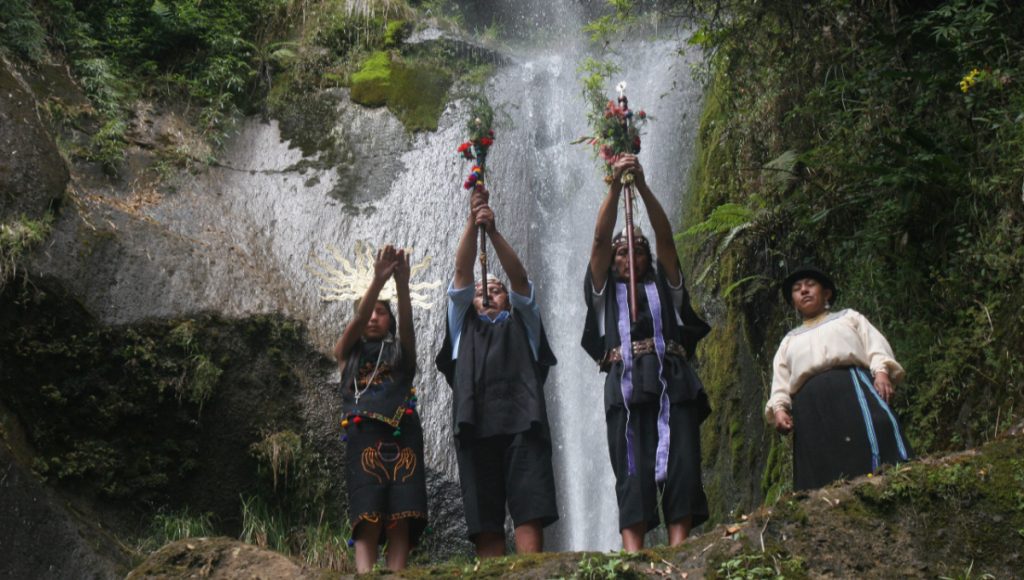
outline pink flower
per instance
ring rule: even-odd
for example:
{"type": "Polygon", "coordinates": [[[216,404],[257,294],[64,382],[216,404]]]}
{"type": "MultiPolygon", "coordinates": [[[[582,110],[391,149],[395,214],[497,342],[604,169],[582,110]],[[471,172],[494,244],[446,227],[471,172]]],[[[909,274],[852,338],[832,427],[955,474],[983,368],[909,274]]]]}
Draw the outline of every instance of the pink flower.
{"type": "Polygon", "coordinates": [[[607,162],[610,162],[610,160],[614,155],[612,148],[608,145],[602,145],[599,149],[599,156],[607,162]]]}

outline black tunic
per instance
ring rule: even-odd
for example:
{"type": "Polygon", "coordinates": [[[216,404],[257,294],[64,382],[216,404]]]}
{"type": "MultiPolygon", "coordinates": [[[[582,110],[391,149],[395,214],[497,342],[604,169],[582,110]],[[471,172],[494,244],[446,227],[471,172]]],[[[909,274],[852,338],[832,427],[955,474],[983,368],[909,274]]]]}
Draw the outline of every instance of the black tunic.
{"type": "MultiPolygon", "coordinates": [[[[600,361],[607,351],[621,346],[618,325],[618,309],[616,279],[610,270],[606,283],[605,312],[599,313],[593,309],[593,286],[589,267],[585,277],[584,297],[587,308],[587,316],[581,343],[586,352],[596,361],[600,361]],[[605,336],[600,335],[596,316],[604,316],[605,336]]],[[[697,316],[690,305],[690,298],[685,289],[682,304],[678,311],[682,324],[677,320],[666,276],[657,267],[654,278],[662,306],[662,327],[665,340],[679,343],[691,357],[694,352],[698,341],[709,332],[710,326],[697,316]]],[[[709,411],[702,385],[693,370],[685,360],[668,352],[664,359],[664,377],[668,384],[668,394],[671,403],[700,400],[705,408],[704,419],[709,411]]],[[[657,357],[652,354],[634,358],[633,381],[634,387],[632,404],[658,402],[661,393],[657,357]]],[[[653,325],[645,291],[638,285],[637,293],[638,319],[631,326],[631,339],[636,341],[653,337],[653,325]]],[[[620,380],[622,365],[621,361],[613,364],[607,374],[605,386],[605,411],[615,406],[623,406],[620,380]]]]}
{"type": "Polygon", "coordinates": [[[410,545],[415,546],[426,526],[427,510],[423,436],[412,386],[415,367],[398,363],[393,369],[386,360],[387,354],[378,359],[383,344],[377,341],[361,341],[349,358],[342,381],[343,425],[347,447],[346,458],[346,485],[348,493],[350,526],[354,530],[363,522],[386,523],[401,519],[409,519],[410,545]],[[356,403],[353,377],[357,378],[361,390],[373,376],[373,380],[356,403]]]}
{"type": "Polygon", "coordinates": [[[452,337],[447,325],[444,345],[435,362],[453,389],[454,432],[457,438],[470,437],[483,438],[498,435],[511,435],[538,428],[547,438],[548,426],[543,387],[550,367],[557,362],[550,348],[541,323],[538,341],[538,359],[534,360],[525,325],[514,310],[507,319],[494,323],[480,319],[474,309],[470,308],[464,317],[458,355],[453,361],[452,337]]]}
{"type": "MultiPolygon", "coordinates": [[[[655,482],[655,459],[658,442],[657,426],[662,388],[657,354],[649,353],[633,359],[633,393],[630,401],[624,401],[621,390],[622,361],[614,362],[607,371],[604,391],[609,454],[615,476],[620,530],[643,522],[647,530],[654,529],[662,519],[670,524],[689,516],[694,527],[708,519],[709,510],[702,486],[699,426],[710,413],[707,397],[699,378],[684,358],[667,352],[663,360],[662,376],[667,386],[670,439],[666,480],[662,485],[655,482]],[[634,434],[635,475],[629,475],[625,432],[628,427],[634,434]]],[[[617,278],[609,271],[606,288],[604,312],[595,312],[593,305],[593,286],[589,268],[585,277],[585,296],[587,316],[581,344],[595,361],[600,361],[610,349],[622,346],[618,326],[617,278]],[[604,316],[605,336],[600,335],[596,316],[604,316]]],[[[666,277],[659,267],[653,274],[661,307],[664,340],[679,343],[691,356],[700,340],[711,328],[692,310],[686,290],[678,314],[682,324],[677,319],[666,277]]],[[[630,334],[633,341],[653,338],[654,327],[646,294],[642,286],[637,287],[638,320],[631,323],[630,334]]]]}

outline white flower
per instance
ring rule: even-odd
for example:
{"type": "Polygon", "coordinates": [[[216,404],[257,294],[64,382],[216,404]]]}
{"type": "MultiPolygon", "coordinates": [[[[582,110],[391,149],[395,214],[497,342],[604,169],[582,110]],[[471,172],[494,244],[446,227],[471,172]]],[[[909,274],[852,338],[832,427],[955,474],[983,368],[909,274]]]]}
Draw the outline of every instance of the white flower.
{"type": "Polygon", "coordinates": [[[622,95],[627,87],[627,83],[625,81],[621,81],[617,86],[616,89],[620,97],[622,95]]]}

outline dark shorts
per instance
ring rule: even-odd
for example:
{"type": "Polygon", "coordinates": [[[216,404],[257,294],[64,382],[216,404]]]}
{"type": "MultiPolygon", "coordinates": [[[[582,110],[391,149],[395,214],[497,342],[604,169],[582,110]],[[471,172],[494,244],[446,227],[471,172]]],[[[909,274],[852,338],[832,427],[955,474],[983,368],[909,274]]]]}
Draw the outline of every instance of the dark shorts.
{"type": "Polygon", "coordinates": [[[350,523],[353,531],[363,522],[388,524],[395,521],[408,518],[410,523],[410,544],[415,545],[427,522],[427,500],[423,456],[423,436],[418,415],[413,415],[402,419],[400,433],[396,438],[394,428],[384,423],[369,419],[363,420],[359,427],[349,427],[346,434],[348,438],[346,468],[350,523]]]}
{"type": "Polygon", "coordinates": [[[660,485],[655,480],[655,459],[657,444],[657,428],[658,402],[633,405],[630,410],[629,424],[634,431],[634,450],[637,472],[632,476],[628,474],[626,437],[626,412],[624,407],[614,405],[606,414],[609,451],[616,482],[620,530],[642,523],[650,530],[658,526],[662,518],[670,524],[691,516],[694,528],[707,520],[709,513],[707,501],[702,485],[700,443],[700,424],[706,413],[706,406],[702,400],[671,404],[669,418],[670,436],[667,479],[660,485]],[[658,513],[658,496],[660,491],[662,515],[658,513]]]}
{"type": "Polygon", "coordinates": [[[878,470],[880,465],[907,461],[912,455],[912,450],[902,434],[897,418],[887,404],[877,395],[868,370],[846,367],[822,372],[807,381],[793,398],[792,408],[794,443],[794,490],[816,489],[838,480],[871,473],[878,470]]]}
{"type": "Polygon", "coordinates": [[[481,439],[467,437],[465,441],[457,441],[456,449],[468,534],[471,539],[483,532],[504,533],[506,503],[515,526],[534,520],[540,520],[543,527],[558,520],[550,440],[532,430],[520,434],[495,436],[481,439]]]}

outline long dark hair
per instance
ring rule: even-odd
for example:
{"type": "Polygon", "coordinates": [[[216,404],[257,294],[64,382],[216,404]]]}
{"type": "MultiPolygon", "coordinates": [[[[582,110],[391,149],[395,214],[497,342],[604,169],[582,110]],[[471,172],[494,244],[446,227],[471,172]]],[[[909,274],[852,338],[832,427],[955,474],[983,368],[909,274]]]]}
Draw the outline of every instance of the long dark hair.
{"type": "MultiPolygon", "coordinates": [[[[383,351],[380,355],[381,363],[387,365],[393,370],[398,369],[402,361],[402,350],[397,338],[397,322],[390,305],[387,301],[378,300],[377,302],[385,307],[389,316],[388,333],[381,341],[381,347],[383,351]]],[[[367,346],[378,341],[369,341],[361,337],[359,341],[350,351],[342,378],[343,387],[351,384],[360,364],[360,360],[367,346]]],[[[358,310],[360,301],[354,303],[354,309],[358,310]]],[[[375,359],[377,351],[374,350],[373,355],[375,359]]]]}

